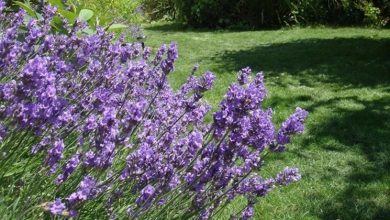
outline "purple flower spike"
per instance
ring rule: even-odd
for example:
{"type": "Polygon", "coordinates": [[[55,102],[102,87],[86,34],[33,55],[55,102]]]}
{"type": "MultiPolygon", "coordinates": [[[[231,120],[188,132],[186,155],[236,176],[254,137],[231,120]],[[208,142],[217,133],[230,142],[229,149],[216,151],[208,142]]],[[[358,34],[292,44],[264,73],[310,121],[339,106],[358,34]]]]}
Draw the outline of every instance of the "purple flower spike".
{"type": "Polygon", "coordinates": [[[276,182],[281,185],[287,185],[293,182],[295,182],[301,179],[301,176],[298,169],[296,168],[292,168],[286,167],[283,171],[278,174],[276,178],[276,182]]]}
{"type": "Polygon", "coordinates": [[[250,75],[252,71],[249,67],[246,67],[239,71],[237,79],[240,84],[243,85],[248,83],[250,79],[250,75]]]}
{"type": "Polygon", "coordinates": [[[0,12],[1,12],[5,9],[6,5],[6,3],[2,0],[0,0],[0,12]]]}
{"type": "Polygon", "coordinates": [[[57,162],[63,157],[63,153],[65,145],[64,146],[63,140],[60,139],[55,141],[52,147],[48,152],[48,158],[47,162],[50,167],[51,167],[50,172],[53,173],[56,171],[57,167],[57,162]]]}
{"type": "Polygon", "coordinates": [[[241,220],[248,220],[252,218],[254,214],[254,209],[253,205],[248,205],[243,211],[241,216],[241,220]]]}
{"type": "Polygon", "coordinates": [[[295,111],[286,121],[282,123],[282,127],[279,129],[277,137],[277,141],[278,145],[284,145],[289,143],[290,141],[290,136],[296,134],[302,133],[304,130],[304,124],[303,126],[304,121],[308,115],[308,112],[298,107],[295,111]]]}
{"type": "Polygon", "coordinates": [[[200,80],[200,90],[210,90],[212,87],[215,79],[215,75],[211,72],[210,71],[206,71],[203,75],[200,80]]]}
{"type": "Polygon", "coordinates": [[[58,176],[56,180],[56,184],[60,184],[66,180],[73,172],[79,164],[80,162],[80,154],[76,154],[70,158],[67,162],[63,170],[63,173],[58,176]]]}
{"type": "Polygon", "coordinates": [[[156,191],[154,187],[150,185],[147,185],[146,187],[141,190],[141,195],[137,198],[136,203],[140,206],[147,205],[144,203],[150,203],[152,199],[153,198],[156,191]]]}
{"type": "Polygon", "coordinates": [[[65,204],[63,203],[62,203],[61,199],[56,199],[55,201],[50,203],[49,206],[49,210],[52,214],[57,215],[62,215],[64,211],[66,208],[65,204]]]}
{"type": "Polygon", "coordinates": [[[97,195],[98,191],[96,188],[97,184],[94,178],[90,176],[86,176],[80,183],[78,190],[70,195],[67,199],[68,199],[70,205],[73,206],[80,202],[85,201],[92,198],[97,195]]]}
{"type": "MultiPolygon", "coordinates": [[[[118,211],[130,207],[130,218],[146,218],[158,204],[170,205],[177,194],[191,200],[182,204],[183,210],[191,210],[189,218],[207,219],[212,217],[225,201],[231,201],[238,196],[247,197],[249,206],[237,218],[248,219],[252,217],[256,198],[266,196],[273,188],[299,180],[300,176],[296,168],[287,168],[275,178],[263,178],[257,174],[264,164],[263,150],[283,151],[289,142],[292,135],[303,132],[303,124],[308,112],[299,108],[276,131],[272,120],[273,114],[271,109],[263,109],[262,105],[267,93],[264,83],[264,76],[261,72],[252,77],[252,72],[249,66],[238,72],[237,82],[230,85],[211,121],[207,118],[212,107],[201,98],[211,89],[215,81],[215,75],[208,70],[201,76],[194,75],[199,66],[194,66],[186,82],[177,90],[169,84],[168,75],[173,72],[178,56],[177,44],[163,45],[158,49],[153,60],[150,48],[136,42],[127,42],[124,34],[118,38],[97,25],[93,34],[83,34],[89,23],[77,19],[71,23],[56,13],[57,8],[47,5],[42,11],[42,16],[27,19],[25,11],[2,13],[6,6],[4,0],[0,0],[0,138],[1,144],[14,143],[31,143],[32,157],[44,156],[43,167],[49,169],[51,175],[56,175],[55,184],[64,184],[59,188],[72,187],[64,198],[42,206],[46,211],[67,217],[77,216],[77,211],[85,212],[95,205],[105,207],[110,219],[123,217],[118,211]],[[53,18],[62,20],[64,31],[59,32],[50,25],[53,18]],[[24,136],[35,136],[32,140],[12,140],[24,136]],[[130,194],[138,195],[137,199],[123,198],[130,194]],[[114,193],[116,189],[123,189],[123,193],[114,193]]],[[[163,210],[176,211],[173,206],[163,210]]]]}
{"type": "Polygon", "coordinates": [[[1,124],[0,125],[0,143],[2,142],[5,137],[6,139],[6,137],[8,133],[7,128],[1,124]]]}

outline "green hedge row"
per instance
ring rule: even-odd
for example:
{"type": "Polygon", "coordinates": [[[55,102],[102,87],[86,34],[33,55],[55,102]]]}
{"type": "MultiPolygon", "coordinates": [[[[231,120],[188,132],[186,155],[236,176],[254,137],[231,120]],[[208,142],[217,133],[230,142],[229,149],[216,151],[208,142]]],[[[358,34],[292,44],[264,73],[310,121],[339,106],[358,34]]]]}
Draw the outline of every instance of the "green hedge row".
{"type": "Polygon", "coordinates": [[[390,0],[142,0],[147,16],[149,13],[151,19],[158,19],[166,17],[170,18],[179,19],[197,27],[225,27],[234,26],[265,27],[298,24],[325,24],[348,25],[364,25],[383,26],[389,23],[390,11],[390,0]]]}

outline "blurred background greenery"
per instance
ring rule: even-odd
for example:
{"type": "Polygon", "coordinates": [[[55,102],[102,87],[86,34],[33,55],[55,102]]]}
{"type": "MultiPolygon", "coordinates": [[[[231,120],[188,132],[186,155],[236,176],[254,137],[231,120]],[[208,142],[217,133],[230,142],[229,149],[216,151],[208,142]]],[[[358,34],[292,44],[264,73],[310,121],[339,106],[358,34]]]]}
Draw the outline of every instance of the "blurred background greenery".
{"type": "MultiPolygon", "coordinates": [[[[264,28],[297,25],[321,25],[354,26],[358,25],[382,27],[385,26],[389,27],[390,13],[390,0],[67,0],[49,0],[49,2],[66,2],[75,4],[79,7],[86,8],[93,10],[98,17],[105,18],[118,22],[137,23],[148,21],[170,20],[187,24],[194,27],[219,28],[264,28]]],[[[47,0],[27,0],[32,4],[38,4],[47,0]]],[[[7,0],[10,6],[16,0],[7,0]]]]}

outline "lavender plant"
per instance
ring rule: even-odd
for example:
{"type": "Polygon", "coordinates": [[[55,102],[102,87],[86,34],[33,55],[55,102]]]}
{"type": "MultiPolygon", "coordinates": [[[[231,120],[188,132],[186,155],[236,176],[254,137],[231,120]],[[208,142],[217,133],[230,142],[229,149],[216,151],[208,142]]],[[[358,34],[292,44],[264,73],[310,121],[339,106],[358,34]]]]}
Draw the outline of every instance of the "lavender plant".
{"type": "Polygon", "coordinates": [[[286,185],[301,178],[297,168],[287,168],[272,178],[263,178],[259,175],[266,154],[284,151],[292,135],[303,132],[303,122],[307,115],[306,111],[299,108],[278,129],[272,124],[272,109],[262,109],[261,105],[267,94],[262,73],[252,74],[249,68],[242,69],[238,74],[237,83],[231,84],[217,111],[212,113],[213,119],[209,124],[204,120],[211,108],[202,98],[205,92],[212,88],[215,77],[210,71],[196,77],[196,65],[187,80],[177,92],[170,87],[167,76],[173,72],[178,53],[176,44],[162,45],[152,58],[150,47],[143,48],[138,43],[126,43],[123,36],[115,41],[113,35],[98,27],[95,35],[83,35],[82,30],[88,26],[80,20],[71,26],[64,22],[67,33],[61,34],[52,32],[50,23],[57,9],[47,5],[42,19],[30,19],[27,26],[23,27],[24,11],[6,15],[1,13],[4,9],[4,2],[0,0],[0,130],[1,150],[7,153],[7,159],[0,161],[0,178],[4,178],[6,172],[13,163],[11,154],[21,147],[28,158],[43,158],[40,172],[45,172],[58,189],[65,185],[66,191],[56,191],[51,201],[40,203],[36,207],[56,215],[71,217],[79,215],[82,210],[92,204],[103,207],[110,218],[122,218],[126,216],[132,219],[155,218],[168,215],[173,218],[191,218],[208,219],[214,217],[228,204],[238,197],[247,198],[246,209],[232,211],[232,219],[250,219],[254,213],[253,208],[258,198],[264,196],[275,187],[286,185]]]}

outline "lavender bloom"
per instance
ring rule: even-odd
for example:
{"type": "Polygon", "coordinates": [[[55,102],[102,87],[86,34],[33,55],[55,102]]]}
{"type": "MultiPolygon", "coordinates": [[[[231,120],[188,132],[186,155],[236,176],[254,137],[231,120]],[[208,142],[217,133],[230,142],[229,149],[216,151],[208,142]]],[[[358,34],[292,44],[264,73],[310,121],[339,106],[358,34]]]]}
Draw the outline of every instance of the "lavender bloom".
{"type": "Polygon", "coordinates": [[[273,178],[264,180],[260,177],[258,176],[254,176],[244,180],[238,187],[237,189],[237,193],[245,195],[246,194],[251,194],[257,196],[264,196],[274,187],[275,181],[273,178]]]}
{"type": "Polygon", "coordinates": [[[7,128],[1,124],[0,125],[0,144],[7,135],[9,133],[7,132],[7,128]]]}
{"type": "Polygon", "coordinates": [[[281,127],[278,132],[276,140],[276,144],[271,145],[270,148],[273,151],[279,152],[284,150],[286,144],[290,143],[290,136],[297,134],[302,133],[304,129],[304,124],[303,126],[304,121],[308,115],[308,112],[298,107],[292,115],[284,122],[283,122],[281,127]]]}
{"type": "Polygon", "coordinates": [[[288,136],[293,134],[302,133],[304,129],[304,127],[303,123],[306,118],[308,114],[308,112],[300,108],[297,108],[293,114],[284,122],[283,122],[282,126],[279,130],[277,139],[279,144],[285,144],[289,142],[289,138],[288,136]]]}
{"type": "Polygon", "coordinates": [[[212,212],[212,208],[208,208],[206,209],[201,211],[199,217],[199,219],[204,220],[205,220],[209,219],[212,212]]]}
{"type": "Polygon", "coordinates": [[[48,208],[51,213],[55,215],[59,215],[63,214],[63,213],[66,209],[65,205],[66,204],[62,203],[61,199],[56,199],[55,201],[50,203],[48,208]]]}
{"type": "Polygon", "coordinates": [[[152,199],[154,196],[155,192],[156,192],[154,187],[150,185],[147,185],[146,187],[141,190],[141,195],[137,198],[136,202],[139,206],[146,205],[143,203],[150,203],[152,199]]]}
{"type": "Polygon", "coordinates": [[[5,9],[6,5],[6,3],[2,0],[0,0],[0,13],[5,9]]]}
{"type": "Polygon", "coordinates": [[[204,73],[200,80],[199,86],[199,90],[203,91],[210,90],[212,88],[215,78],[214,74],[212,72],[208,71],[204,73]]]}
{"type": "Polygon", "coordinates": [[[74,173],[73,172],[79,164],[80,162],[80,154],[75,154],[68,160],[63,169],[63,173],[58,176],[55,183],[58,184],[60,184],[67,180],[70,174],[74,173]]]}
{"type": "Polygon", "coordinates": [[[239,71],[238,75],[237,80],[241,85],[247,84],[249,82],[250,76],[250,75],[252,71],[249,67],[246,67],[239,71]]]}
{"type": "Polygon", "coordinates": [[[143,58],[144,60],[148,60],[150,56],[151,52],[151,48],[149,47],[145,47],[143,53],[143,58]]]}
{"type": "MultiPolygon", "coordinates": [[[[71,24],[64,23],[67,35],[51,30],[51,20],[56,13],[56,8],[49,6],[44,9],[44,18],[31,19],[24,23],[25,12],[21,11],[5,16],[0,12],[0,84],[0,140],[18,135],[5,135],[11,131],[32,132],[34,137],[38,139],[32,148],[32,152],[46,154],[43,166],[56,175],[55,184],[71,183],[66,185],[70,187],[82,177],[80,184],[67,196],[65,204],[59,199],[51,203],[51,213],[69,216],[76,215],[89,201],[100,202],[107,199],[109,216],[122,216],[116,211],[124,209],[117,204],[131,207],[131,218],[144,217],[158,205],[168,205],[174,202],[172,195],[178,193],[192,200],[182,205],[184,209],[194,210],[190,217],[210,218],[224,201],[228,202],[241,195],[250,199],[264,196],[276,186],[285,185],[300,178],[296,169],[287,169],[274,178],[264,179],[254,174],[263,166],[263,151],[267,149],[276,151],[284,148],[293,134],[302,133],[304,120],[308,113],[300,108],[276,132],[272,120],[272,109],[262,109],[262,103],[267,94],[264,84],[264,77],[261,72],[251,79],[251,70],[247,66],[238,73],[237,82],[231,84],[217,111],[213,113],[213,121],[205,120],[211,108],[202,98],[205,92],[212,89],[215,79],[214,74],[208,71],[201,76],[195,76],[196,66],[178,92],[170,86],[167,75],[173,71],[178,55],[176,43],[161,46],[153,59],[149,58],[152,50],[137,43],[126,43],[123,36],[116,40],[113,34],[108,33],[101,27],[96,27],[96,33],[84,36],[81,31],[89,25],[78,20],[71,24]],[[136,199],[120,199],[129,194],[139,195],[136,199]],[[124,189],[123,193],[113,195],[115,187],[124,189]]],[[[244,220],[253,216],[253,201],[241,216],[244,220]]],[[[4,2],[0,0],[0,11],[4,10],[4,2]]]]}
{"type": "MultiPolygon", "coordinates": [[[[161,62],[160,66],[162,70],[165,74],[169,74],[168,73],[173,71],[174,69],[174,62],[177,60],[178,56],[178,52],[176,43],[172,43],[169,47],[167,53],[167,58],[161,62]]],[[[158,61],[157,57],[156,55],[156,58],[158,61]]],[[[163,52],[162,50],[161,53],[163,52]]]]}
{"type": "Polygon", "coordinates": [[[254,209],[253,205],[250,205],[246,207],[243,211],[241,215],[241,218],[239,219],[244,220],[248,220],[252,218],[254,214],[254,209]]]}
{"type": "Polygon", "coordinates": [[[48,154],[47,164],[51,167],[50,172],[53,173],[56,171],[57,167],[57,163],[61,158],[62,160],[64,148],[65,146],[62,140],[56,140],[53,145],[51,149],[49,149],[48,154]]]}
{"type": "Polygon", "coordinates": [[[276,176],[276,182],[281,185],[287,185],[293,182],[295,182],[301,179],[301,176],[298,169],[296,168],[292,168],[286,167],[285,169],[276,176]]]}
{"type": "Polygon", "coordinates": [[[159,48],[153,61],[153,65],[157,66],[161,61],[167,49],[166,50],[166,46],[165,44],[163,45],[159,48]]]}
{"type": "Polygon", "coordinates": [[[52,18],[55,14],[57,12],[57,8],[50,5],[48,5],[43,9],[45,10],[43,14],[44,14],[46,20],[47,19],[52,18]]]}
{"type": "Polygon", "coordinates": [[[80,202],[90,199],[97,195],[98,191],[96,188],[97,184],[94,178],[90,176],[86,176],[80,183],[80,184],[77,191],[71,194],[67,199],[69,202],[70,206],[73,206],[80,202]]]}
{"type": "Polygon", "coordinates": [[[167,59],[174,61],[176,61],[178,58],[178,53],[177,44],[175,43],[171,43],[168,49],[167,54],[167,59]]]}

